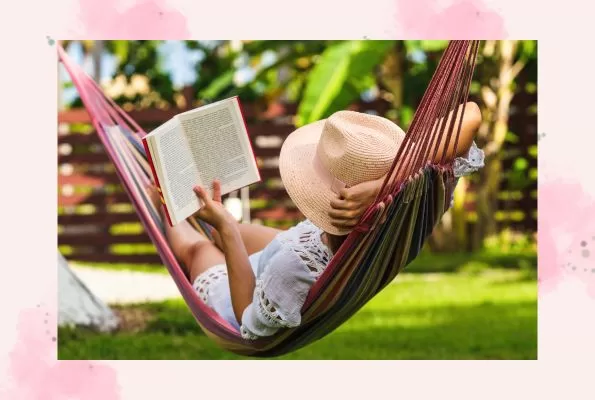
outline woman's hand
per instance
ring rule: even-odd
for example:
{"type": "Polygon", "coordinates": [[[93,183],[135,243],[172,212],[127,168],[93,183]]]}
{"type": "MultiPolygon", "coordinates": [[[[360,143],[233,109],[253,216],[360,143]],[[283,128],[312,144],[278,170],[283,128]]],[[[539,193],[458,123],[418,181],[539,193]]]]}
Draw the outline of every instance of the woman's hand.
{"type": "Polygon", "coordinates": [[[363,214],[376,198],[384,181],[385,175],[377,180],[364,182],[355,186],[341,190],[338,197],[330,202],[332,209],[329,213],[331,220],[331,224],[342,229],[350,229],[356,226],[363,214]]]}
{"type": "Polygon", "coordinates": [[[213,199],[209,198],[208,194],[204,188],[200,186],[195,186],[194,190],[198,197],[203,202],[203,206],[199,209],[195,215],[206,222],[210,224],[218,230],[222,227],[227,224],[235,223],[236,222],[231,214],[226,210],[221,201],[221,183],[217,180],[213,180],[213,199]]]}

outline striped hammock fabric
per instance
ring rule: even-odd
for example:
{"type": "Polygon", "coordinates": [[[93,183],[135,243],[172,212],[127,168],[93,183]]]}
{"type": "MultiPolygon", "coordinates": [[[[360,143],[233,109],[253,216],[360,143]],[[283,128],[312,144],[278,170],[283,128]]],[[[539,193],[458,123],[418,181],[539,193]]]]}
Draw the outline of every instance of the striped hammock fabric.
{"type": "MultiPolygon", "coordinates": [[[[58,55],[77,89],[97,132],[146,231],[155,245],[161,258],[202,330],[220,346],[235,353],[255,357],[273,357],[296,350],[327,335],[347,320],[396,277],[399,272],[418,255],[425,241],[448,207],[455,183],[451,165],[447,163],[428,164],[429,155],[437,150],[433,144],[453,140],[456,145],[461,127],[462,115],[457,115],[461,103],[466,102],[479,43],[475,41],[452,41],[447,47],[422,100],[380,192],[376,200],[365,213],[357,227],[348,237],[310,291],[302,310],[302,324],[295,328],[281,330],[273,336],[252,341],[243,339],[239,332],[200,300],[167,242],[159,214],[152,204],[145,189],[153,177],[140,139],[147,133],[104,93],[96,83],[58,47],[58,55]],[[444,117],[451,112],[455,113],[448,127],[444,117]]],[[[191,220],[192,226],[210,238],[210,227],[198,220],[191,220]]]]}

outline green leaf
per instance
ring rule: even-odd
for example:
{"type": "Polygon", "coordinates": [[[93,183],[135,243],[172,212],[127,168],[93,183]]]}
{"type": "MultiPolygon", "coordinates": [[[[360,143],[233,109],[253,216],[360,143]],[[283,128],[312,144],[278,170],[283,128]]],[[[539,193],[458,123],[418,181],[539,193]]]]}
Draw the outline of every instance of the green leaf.
{"type": "Polygon", "coordinates": [[[476,81],[472,81],[470,85],[469,93],[473,95],[476,95],[480,93],[481,89],[481,83],[476,81]]]}
{"type": "Polygon", "coordinates": [[[117,40],[112,42],[113,44],[113,51],[114,55],[118,57],[120,63],[121,62],[125,62],[128,58],[129,51],[130,45],[129,41],[121,40],[117,40]]]}
{"type": "Polygon", "coordinates": [[[350,79],[349,82],[356,91],[360,94],[367,90],[368,90],[376,85],[376,78],[372,72],[364,76],[354,79],[350,79]]]}
{"type": "Polygon", "coordinates": [[[535,82],[527,82],[525,86],[525,91],[530,94],[535,94],[537,91],[537,86],[535,82]]]}
{"type": "Polygon", "coordinates": [[[234,70],[229,70],[224,73],[215,79],[205,88],[199,93],[200,98],[209,100],[217,98],[223,91],[233,84],[233,80],[234,70]]]}
{"type": "Polygon", "coordinates": [[[523,158],[520,157],[515,160],[513,165],[513,169],[517,171],[522,171],[526,170],[529,166],[529,165],[528,161],[524,158],[523,158]]]}
{"type": "Polygon", "coordinates": [[[421,40],[405,40],[404,43],[407,53],[410,53],[417,50],[421,50],[421,40]]]}
{"type": "Polygon", "coordinates": [[[410,124],[413,118],[415,110],[410,106],[406,105],[401,106],[400,120],[400,124],[403,129],[405,129],[405,127],[409,127],[410,124]]]}
{"type": "Polygon", "coordinates": [[[387,53],[393,47],[394,41],[365,41],[348,41],[332,44],[322,53],[317,63],[312,69],[309,75],[303,97],[298,109],[296,125],[301,126],[322,119],[337,111],[346,107],[358,97],[359,93],[354,88],[353,82],[368,81],[368,77],[373,71],[384,59],[387,53]]]}
{"type": "Polygon", "coordinates": [[[506,132],[505,141],[512,143],[518,143],[519,141],[519,136],[514,133],[510,131],[506,132]]]}
{"type": "Polygon", "coordinates": [[[286,95],[290,102],[296,102],[301,92],[304,85],[304,74],[298,74],[288,82],[286,86],[286,95]]]}
{"type": "Polygon", "coordinates": [[[520,43],[520,58],[525,61],[532,60],[530,59],[535,59],[537,55],[537,42],[534,40],[521,40],[520,43]]]}
{"type": "Polygon", "coordinates": [[[436,52],[444,50],[447,46],[448,46],[449,42],[448,40],[421,40],[420,46],[422,50],[426,51],[427,52],[436,52]]]}

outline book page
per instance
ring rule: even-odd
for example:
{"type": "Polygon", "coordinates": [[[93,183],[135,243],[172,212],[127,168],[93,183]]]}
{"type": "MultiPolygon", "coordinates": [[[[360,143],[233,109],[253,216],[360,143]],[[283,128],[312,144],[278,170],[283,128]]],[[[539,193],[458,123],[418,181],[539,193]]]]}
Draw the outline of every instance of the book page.
{"type": "Polygon", "coordinates": [[[184,219],[196,212],[200,206],[198,199],[193,190],[194,185],[200,184],[200,179],[185,137],[182,130],[176,120],[172,120],[163,127],[157,134],[150,138],[148,143],[152,145],[152,152],[158,156],[155,165],[164,197],[173,223],[184,219]]]}
{"type": "Polygon", "coordinates": [[[222,187],[222,195],[260,180],[259,174],[237,98],[231,98],[188,112],[179,115],[182,127],[186,135],[194,162],[197,168],[200,180],[208,191],[212,194],[212,183],[214,179],[220,179],[222,187]]]}

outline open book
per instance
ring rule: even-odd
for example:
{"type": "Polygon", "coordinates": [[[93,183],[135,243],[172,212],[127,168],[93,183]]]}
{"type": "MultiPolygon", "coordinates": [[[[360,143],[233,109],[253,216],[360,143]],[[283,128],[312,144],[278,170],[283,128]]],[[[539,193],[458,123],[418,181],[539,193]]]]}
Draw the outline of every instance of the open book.
{"type": "Polygon", "coordinates": [[[188,111],[177,115],[144,137],[143,142],[156,184],[161,192],[168,221],[172,227],[197,212],[202,205],[192,188],[200,184],[212,196],[212,184],[214,179],[220,180],[222,195],[260,181],[260,176],[251,146],[238,98],[233,97],[188,111]]]}

